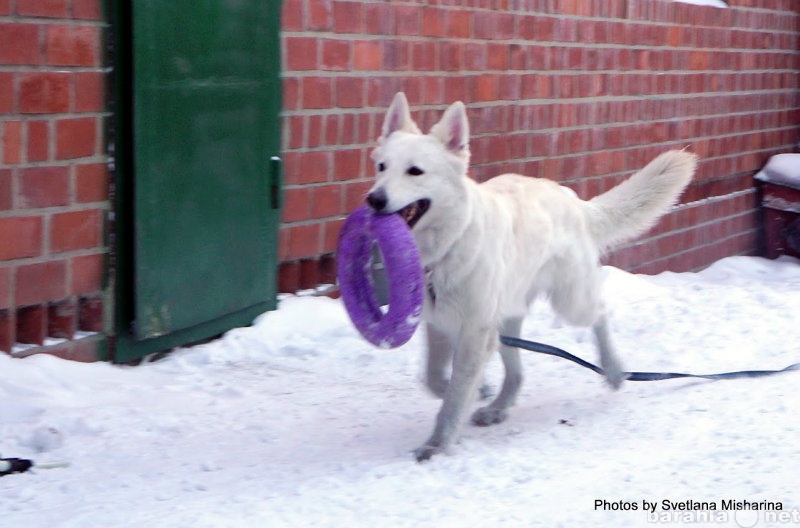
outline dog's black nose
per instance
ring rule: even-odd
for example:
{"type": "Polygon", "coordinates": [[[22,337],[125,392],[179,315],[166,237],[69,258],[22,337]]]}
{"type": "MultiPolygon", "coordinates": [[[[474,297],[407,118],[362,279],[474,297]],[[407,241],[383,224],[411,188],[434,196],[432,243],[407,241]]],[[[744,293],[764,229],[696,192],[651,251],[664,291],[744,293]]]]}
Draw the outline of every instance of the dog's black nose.
{"type": "Polygon", "coordinates": [[[368,194],[366,200],[370,207],[377,212],[381,212],[387,205],[388,199],[384,190],[382,188],[377,190],[373,191],[368,194]]]}

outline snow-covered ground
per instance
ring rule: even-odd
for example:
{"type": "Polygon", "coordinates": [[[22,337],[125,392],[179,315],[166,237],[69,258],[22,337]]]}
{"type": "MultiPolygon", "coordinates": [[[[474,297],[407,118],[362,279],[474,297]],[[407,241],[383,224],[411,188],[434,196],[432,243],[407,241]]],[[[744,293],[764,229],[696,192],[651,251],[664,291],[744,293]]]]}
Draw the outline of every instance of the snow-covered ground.
{"type": "MultiPolygon", "coordinates": [[[[0,526],[35,528],[74,527],[412,527],[647,526],[655,524],[704,526],[800,526],[800,371],[767,378],[712,382],[680,380],[625,384],[620,392],[610,392],[598,375],[560,359],[523,352],[527,378],[518,404],[508,421],[492,428],[468,427],[453,452],[421,465],[413,461],[410,451],[428,437],[438,405],[420,386],[422,342],[419,332],[408,345],[391,351],[374,349],[357,335],[338,300],[292,297],[283,300],[278,311],[262,315],[253,327],[234,330],[216,342],[178,351],[161,361],[134,367],[73,363],[42,355],[18,360],[0,354],[0,456],[30,458],[38,462],[69,461],[71,466],[0,477],[0,526]],[[779,501],[786,512],[722,511],[722,500],[779,501]],[[715,502],[716,511],[666,511],[663,502],[715,502]],[[643,511],[645,501],[659,504],[655,516],[643,511]]],[[[705,372],[779,368],[800,361],[800,261],[737,257],[723,260],[701,273],[639,276],[608,267],[607,294],[617,346],[628,369],[705,372]]],[[[538,304],[525,322],[524,337],[545,341],[592,360],[595,354],[587,331],[558,325],[545,304],[538,304]]],[[[502,373],[497,360],[488,373],[495,387],[502,373]]]]}

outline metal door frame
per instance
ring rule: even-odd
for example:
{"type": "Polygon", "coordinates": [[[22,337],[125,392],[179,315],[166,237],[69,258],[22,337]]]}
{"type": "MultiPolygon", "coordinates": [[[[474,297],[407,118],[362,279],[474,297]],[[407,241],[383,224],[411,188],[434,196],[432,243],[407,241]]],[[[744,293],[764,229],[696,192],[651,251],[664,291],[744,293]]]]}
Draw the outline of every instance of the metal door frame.
{"type": "MultiPolygon", "coordinates": [[[[164,351],[175,347],[198,342],[217,336],[232,328],[250,325],[259,314],[276,307],[277,299],[272,299],[194,327],[175,331],[167,335],[145,340],[136,340],[131,326],[135,318],[134,229],[133,197],[135,176],[133,157],[133,43],[131,3],[127,0],[105,0],[106,11],[109,15],[110,25],[107,42],[107,62],[112,66],[107,89],[107,98],[110,114],[106,124],[106,138],[108,143],[111,211],[108,228],[110,252],[109,265],[109,283],[113,301],[107,309],[114,312],[106,315],[106,319],[113,320],[113,329],[109,338],[109,357],[116,363],[137,362],[146,355],[164,351]]],[[[280,83],[275,102],[277,120],[281,107],[280,83]]],[[[276,131],[275,154],[280,150],[280,132],[276,131]]],[[[275,2],[275,17],[279,22],[281,2],[275,2]]],[[[276,35],[276,54],[280,58],[279,39],[276,35]]],[[[280,204],[282,190],[278,187],[276,199],[280,204]]],[[[278,171],[280,160],[272,158],[278,171]]]]}

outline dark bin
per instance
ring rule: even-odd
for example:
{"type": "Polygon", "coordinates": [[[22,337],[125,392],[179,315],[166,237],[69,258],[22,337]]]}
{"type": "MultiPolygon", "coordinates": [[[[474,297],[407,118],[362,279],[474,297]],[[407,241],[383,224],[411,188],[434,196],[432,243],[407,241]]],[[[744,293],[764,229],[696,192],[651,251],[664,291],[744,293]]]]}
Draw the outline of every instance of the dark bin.
{"type": "Polygon", "coordinates": [[[775,258],[784,254],[800,258],[800,154],[780,154],[771,157],[765,166],[755,177],[761,184],[764,219],[766,254],[767,258],[775,258]]]}

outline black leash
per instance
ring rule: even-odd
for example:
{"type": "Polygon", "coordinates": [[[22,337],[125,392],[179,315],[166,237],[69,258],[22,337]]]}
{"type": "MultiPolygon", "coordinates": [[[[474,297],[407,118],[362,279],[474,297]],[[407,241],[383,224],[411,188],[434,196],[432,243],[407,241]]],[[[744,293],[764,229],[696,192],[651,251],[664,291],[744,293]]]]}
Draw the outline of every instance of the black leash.
{"type": "MultiPolygon", "coordinates": [[[[800,363],[795,363],[783,369],[777,370],[751,370],[712,374],[663,373],[655,372],[625,372],[626,379],[630,381],[651,381],[678,378],[700,378],[713,380],[762,377],[800,369],[800,363]]],[[[576,356],[562,349],[546,344],[500,335],[500,341],[506,345],[563,358],[578,364],[599,374],[604,375],[603,369],[576,356]]]]}
{"type": "Polygon", "coordinates": [[[69,466],[68,462],[37,463],[29,459],[13,458],[0,458],[0,477],[16,473],[23,473],[28,471],[33,468],[44,469],[64,468],[69,466]]]}

